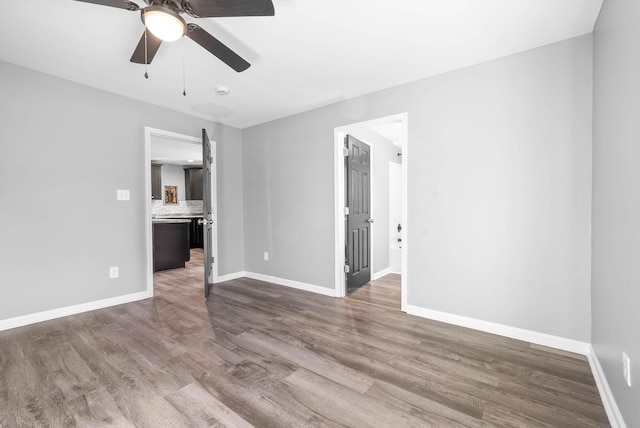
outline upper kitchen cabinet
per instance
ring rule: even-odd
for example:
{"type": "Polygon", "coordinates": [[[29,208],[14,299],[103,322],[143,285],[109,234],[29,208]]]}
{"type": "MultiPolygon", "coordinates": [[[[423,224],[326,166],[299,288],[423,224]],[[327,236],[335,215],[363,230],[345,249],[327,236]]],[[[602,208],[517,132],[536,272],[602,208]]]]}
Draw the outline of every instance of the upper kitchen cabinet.
{"type": "Polygon", "coordinates": [[[161,170],[162,164],[151,164],[151,178],[152,196],[152,200],[162,200],[162,185],[161,170]]]}
{"type": "Polygon", "coordinates": [[[203,200],[203,173],[202,168],[184,168],[185,174],[185,180],[186,200],[203,200]]]}

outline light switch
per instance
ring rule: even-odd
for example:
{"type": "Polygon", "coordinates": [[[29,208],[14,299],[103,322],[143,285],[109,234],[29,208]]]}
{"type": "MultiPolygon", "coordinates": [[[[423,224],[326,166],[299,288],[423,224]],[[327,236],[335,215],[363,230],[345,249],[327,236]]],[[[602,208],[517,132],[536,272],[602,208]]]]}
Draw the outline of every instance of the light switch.
{"type": "Polygon", "coordinates": [[[130,200],[130,191],[127,189],[117,189],[117,200],[122,201],[126,201],[130,200]]]}

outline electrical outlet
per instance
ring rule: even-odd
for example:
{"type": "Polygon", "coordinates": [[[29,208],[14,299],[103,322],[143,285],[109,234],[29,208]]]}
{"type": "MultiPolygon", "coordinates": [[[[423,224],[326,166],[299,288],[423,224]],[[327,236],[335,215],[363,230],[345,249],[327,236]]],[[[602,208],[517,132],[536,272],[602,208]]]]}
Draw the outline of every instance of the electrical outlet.
{"type": "Polygon", "coordinates": [[[264,261],[268,261],[269,259],[269,254],[268,252],[264,252],[264,261]]]}
{"type": "Polygon", "coordinates": [[[111,279],[118,278],[119,272],[119,271],[118,267],[110,267],[109,270],[109,278],[111,279]]]}
{"type": "Polygon", "coordinates": [[[126,201],[130,200],[130,191],[127,189],[117,189],[117,200],[122,201],[126,201]]]}
{"type": "Polygon", "coordinates": [[[623,374],[625,381],[630,388],[631,386],[631,368],[630,359],[627,354],[623,351],[622,355],[623,365],[623,374]]]}

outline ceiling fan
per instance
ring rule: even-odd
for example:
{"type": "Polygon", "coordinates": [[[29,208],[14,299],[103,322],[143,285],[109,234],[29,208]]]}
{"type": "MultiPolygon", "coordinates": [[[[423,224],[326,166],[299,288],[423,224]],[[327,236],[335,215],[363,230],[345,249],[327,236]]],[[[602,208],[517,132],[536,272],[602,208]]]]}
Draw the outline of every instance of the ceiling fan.
{"type": "Polygon", "coordinates": [[[274,16],[275,12],[272,0],[144,0],[148,6],[144,8],[129,0],[75,0],[83,2],[124,9],[131,11],[141,11],[141,18],[146,28],[129,61],[141,64],[150,64],[163,41],[174,41],[186,35],[225,63],[237,72],[241,72],[250,67],[249,63],[216,38],[196,24],[186,22],[180,15],[184,13],[194,18],[217,17],[274,16]]]}

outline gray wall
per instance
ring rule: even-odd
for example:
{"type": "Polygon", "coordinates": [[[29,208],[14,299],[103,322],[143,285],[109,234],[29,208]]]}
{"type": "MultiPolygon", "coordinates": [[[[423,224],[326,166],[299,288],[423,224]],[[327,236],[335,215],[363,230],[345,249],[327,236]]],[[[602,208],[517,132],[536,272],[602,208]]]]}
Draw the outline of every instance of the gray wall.
{"type": "Polygon", "coordinates": [[[605,0],[594,34],[593,200],[592,281],[593,322],[592,327],[593,344],[617,403],[629,427],[640,427],[640,312],[637,307],[640,300],[640,127],[640,26],[640,2],[628,0],[605,0]],[[631,357],[633,388],[627,387],[622,378],[622,350],[631,357]]]}
{"type": "Polygon", "coordinates": [[[390,228],[389,221],[389,202],[390,198],[389,183],[389,162],[400,163],[400,159],[397,155],[401,150],[393,145],[391,141],[370,130],[362,130],[352,133],[353,136],[371,145],[372,149],[372,216],[375,220],[372,226],[372,241],[373,245],[372,264],[372,275],[390,267],[389,266],[389,245],[390,239],[389,232],[390,228]]]}
{"type": "MultiPolygon", "coordinates": [[[[145,205],[144,125],[197,137],[205,126],[219,142],[221,171],[219,193],[227,198],[220,211],[221,243],[220,254],[222,275],[227,268],[235,271],[243,267],[242,246],[237,244],[242,239],[236,207],[241,205],[242,169],[229,169],[224,156],[241,156],[241,149],[227,146],[240,145],[239,131],[161,108],[152,106],[6,63],[0,61],[0,145],[0,181],[5,186],[0,207],[0,320],[142,291],[146,285],[145,205]],[[131,202],[115,201],[118,188],[131,190],[131,202]],[[120,279],[108,279],[108,266],[120,266],[120,279]]],[[[230,165],[237,165],[237,159],[228,159],[230,165]]]]}
{"type": "Polygon", "coordinates": [[[244,271],[244,224],[242,142],[240,130],[232,127],[214,123],[208,130],[208,137],[217,142],[217,201],[219,215],[218,222],[218,243],[219,275],[229,274],[244,271]]]}
{"type": "Polygon", "coordinates": [[[334,242],[333,179],[333,129],[339,119],[334,112],[335,106],[247,128],[242,130],[244,169],[244,201],[245,267],[248,271],[316,285],[333,289],[334,242]],[[264,261],[262,254],[267,250],[270,254],[270,261],[264,261]]]}
{"type": "Polygon", "coordinates": [[[589,342],[590,337],[590,256],[592,36],[585,36],[350,100],[242,130],[244,154],[245,264],[248,271],[334,288],[333,132],[335,127],[408,111],[408,158],[402,160],[408,169],[408,304],[589,342]],[[272,252],[272,261],[262,261],[262,251],[272,252]]]}
{"type": "Polygon", "coordinates": [[[165,186],[177,186],[178,194],[178,201],[184,201],[186,197],[185,184],[185,175],[184,170],[182,166],[169,164],[166,164],[161,167],[161,187],[163,200],[164,202],[164,192],[165,186]]]}

